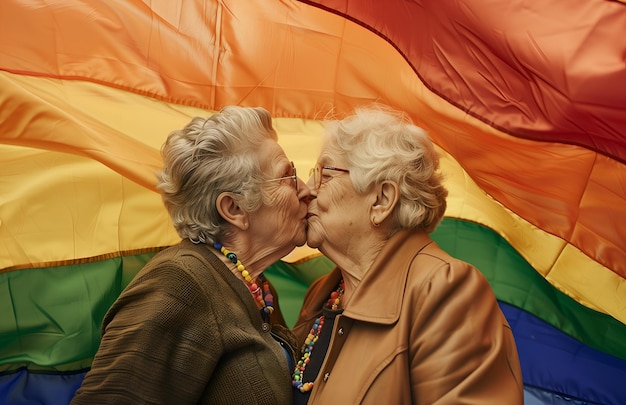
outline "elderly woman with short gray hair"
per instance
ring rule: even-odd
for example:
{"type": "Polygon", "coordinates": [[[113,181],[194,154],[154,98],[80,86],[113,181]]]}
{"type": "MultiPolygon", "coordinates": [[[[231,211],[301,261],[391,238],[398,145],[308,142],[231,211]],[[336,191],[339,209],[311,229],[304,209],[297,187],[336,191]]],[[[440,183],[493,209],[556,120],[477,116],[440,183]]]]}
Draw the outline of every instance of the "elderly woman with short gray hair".
{"type": "Polygon", "coordinates": [[[279,309],[275,291],[263,274],[263,270],[306,241],[307,205],[310,193],[306,184],[298,178],[294,166],[278,143],[269,113],[265,109],[230,106],[207,118],[195,117],[183,128],[170,133],[162,148],[163,166],[157,185],[175,228],[182,239],[179,244],[164,249],[152,258],[125,289],[103,319],[101,344],[91,367],[71,404],[113,404],[132,403],[171,404],[285,404],[291,402],[290,372],[294,361],[294,337],[286,327],[279,309]]]}
{"type": "Polygon", "coordinates": [[[307,240],[309,246],[317,248],[337,266],[332,272],[315,281],[308,290],[300,316],[293,330],[302,346],[301,357],[292,375],[295,404],[472,404],[517,405],[523,403],[523,389],[520,365],[512,332],[487,281],[476,267],[447,255],[429,236],[445,214],[447,191],[442,182],[437,152],[427,134],[401,113],[382,106],[357,109],[353,116],[327,122],[322,150],[308,183],[313,197],[309,205],[307,240]]]}

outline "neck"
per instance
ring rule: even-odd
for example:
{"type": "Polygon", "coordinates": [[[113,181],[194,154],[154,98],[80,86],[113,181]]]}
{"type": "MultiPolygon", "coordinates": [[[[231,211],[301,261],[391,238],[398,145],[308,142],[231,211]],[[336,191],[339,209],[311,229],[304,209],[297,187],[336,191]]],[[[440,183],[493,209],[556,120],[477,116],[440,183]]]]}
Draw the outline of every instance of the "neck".
{"type": "Polygon", "coordinates": [[[344,291],[342,301],[342,305],[344,309],[349,302],[353,291],[355,290],[359,283],[361,279],[355,279],[351,277],[340,268],[344,282],[344,291]]]}
{"type": "Polygon", "coordinates": [[[217,241],[212,247],[217,250],[228,260],[227,264],[233,273],[239,278],[243,280],[248,287],[250,292],[255,300],[258,307],[261,311],[261,315],[264,319],[273,312],[273,296],[269,287],[269,284],[265,278],[261,276],[261,273],[254,275],[248,271],[246,267],[234,251],[232,251],[217,241]]]}
{"type": "Polygon", "coordinates": [[[347,305],[353,292],[369,270],[379,253],[382,249],[386,241],[381,237],[375,238],[361,240],[362,243],[349,243],[347,248],[340,249],[330,248],[330,249],[325,246],[320,246],[319,250],[335,264],[340,270],[345,283],[345,289],[343,301],[347,305]]]}
{"type": "MultiPolygon", "coordinates": [[[[267,266],[263,267],[263,263],[257,260],[257,255],[253,246],[247,238],[238,235],[230,238],[226,238],[220,243],[227,249],[235,253],[250,275],[255,280],[263,271],[267,266]]],[[[241,278],[241,274],[230,260],[222,255],[222,259],[236,275],[241,278]]]]}
{"type": "Polygon", "coordinates": [[[335,255],[328,255],[322,251],[340,270],[345,283],[344,302],[348,302],[353,292],[367,273],[374,262],[379,250],[374,251],[376,252],[368,252],[371,254],[351,255],[358,260],[351,260],[349,255],[345,255],[342,257],[338,257],[337,260],[334,259],[335,255]]]}
{"type": "MultiPolygon", "coordinates": [[[[222,245],[229,250],[233,251],[244,265],[253,278],[258,277],[266,268],[270,266],[290,252],[294,248],[289,248],[284,251],[277,251],[275,247],[269,246],[265,243],[250,239],[247,234],[236,234],[221,241],[222,245]]],[[[224,257],[224,262],[232,269],[232,264],[224,257]]]]}
{"type": "MultiPolygon", "coordinates": [[[[225,256],[217,249],[210,245],[207,245],[207,249],[208,248],[214,252],[218,257],[228,268],[236,277],[242,280],[243,280],[241,273],[237,268],[235,264],[234,264],[225,256]]],[[[252,277],[258,277],[258,274],[257,274],[252,277]]]]}

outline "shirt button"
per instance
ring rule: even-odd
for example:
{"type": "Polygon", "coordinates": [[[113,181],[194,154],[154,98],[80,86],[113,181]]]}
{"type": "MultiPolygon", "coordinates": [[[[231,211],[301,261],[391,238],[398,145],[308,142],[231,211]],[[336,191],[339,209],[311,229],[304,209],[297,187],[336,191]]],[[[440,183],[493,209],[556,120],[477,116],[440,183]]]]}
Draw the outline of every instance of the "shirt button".
{"type": "Polygon", "coordinates": [[[330,373],[328,372],[326,373],[325,374],[323,380],[325,382],[327,381],[330,375],[330,373]]]}
{"type": "Polygon", "coordinates": [[[343,328],[339,328],[338,330],[338,334],[341,335],[345,334],[344,333],[344,332],[343,328]]]}
{"type": "Polygon", "coordinates": [[[261,327],[262,331],[265,332],[269,332],[271,328],[270,324],[268,323],[263,323],[261,327]]]}

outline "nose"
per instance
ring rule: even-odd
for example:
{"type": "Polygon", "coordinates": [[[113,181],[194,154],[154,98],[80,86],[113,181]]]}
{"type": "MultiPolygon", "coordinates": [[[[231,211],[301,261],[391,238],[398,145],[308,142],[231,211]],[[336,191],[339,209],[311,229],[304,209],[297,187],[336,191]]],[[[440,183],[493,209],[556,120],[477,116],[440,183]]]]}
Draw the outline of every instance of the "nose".
{"type": "Polygon", "coordinates": [[[298,177],[297,179],[298,183],[298,198],[301,200],[309,200],[311,196],[311,190],[308,185],[308,184],[298,177]]]}
{"type": "Polygon", "coordinates": [[[315,187],[315,185],[314,176],[310,176],[306,184],[310,191],[311,200],[317,197],[317,191],[315,187]]]}

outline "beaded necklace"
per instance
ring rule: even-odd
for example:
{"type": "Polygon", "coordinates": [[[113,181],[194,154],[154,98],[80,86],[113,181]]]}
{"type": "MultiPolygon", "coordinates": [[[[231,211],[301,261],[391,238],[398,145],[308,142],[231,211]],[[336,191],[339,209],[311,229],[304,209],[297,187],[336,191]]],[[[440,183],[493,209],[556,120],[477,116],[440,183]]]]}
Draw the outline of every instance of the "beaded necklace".
{"type": "MultiPolygon", "coordinates": [[[[314,382],[302,382],[304,372],[306,367],[310,361],[310,357],[314,348],[315,344],[318,340],[324,324],[324,317],[323,315],[315,319],[314,323],[305,341],[302,358],[298,362],[294,370],[292,382],[292,385],[303,393],[310,391],[313,388],[314,382]]],[[[339,308],[344,291],[344,282],[342,278],[339,284],[338,288],[330,294],[328,301],[326,303],[326,307],[332,310],[336,310],[339,308]]]]}
{"type": "Polygon", "coordinates": [[[273,299],[274,299],[269,287],[269,283],[261,272],[257,279],[261,282],[262,289],[253,280],[251,276],[239,259],[235,253],[228,250],[220,243],[216,242],[212,246],[218,250],[236,266],[236,269],[240,272],[261,312],[261,316],[265,319],[268,315],[272,313],[274,309],[273,304],[273,299]]]}

